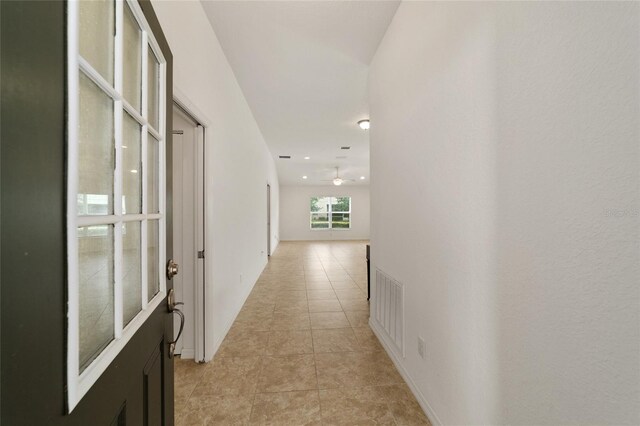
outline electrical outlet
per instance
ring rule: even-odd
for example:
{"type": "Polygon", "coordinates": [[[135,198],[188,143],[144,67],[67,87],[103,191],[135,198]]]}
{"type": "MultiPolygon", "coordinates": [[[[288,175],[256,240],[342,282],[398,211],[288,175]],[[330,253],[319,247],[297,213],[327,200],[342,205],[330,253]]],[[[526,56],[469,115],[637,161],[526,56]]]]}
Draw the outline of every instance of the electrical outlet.
{"type": "Polygon", "coordinates": [[[425,342],[423,338],[419,337],[418,338],[418,354],[419,354],[421,358],[425,359],[425,342]]]}

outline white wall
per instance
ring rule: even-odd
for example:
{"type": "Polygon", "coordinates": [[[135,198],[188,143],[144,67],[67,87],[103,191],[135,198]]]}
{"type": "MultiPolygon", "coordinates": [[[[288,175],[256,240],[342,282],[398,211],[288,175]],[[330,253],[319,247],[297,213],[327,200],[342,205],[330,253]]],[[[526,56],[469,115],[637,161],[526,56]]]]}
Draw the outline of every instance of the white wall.
{"type": "Polygon", "coordinates": [[[205,145],[206,167],[206,223],[207,231],[205,240],[206,262],[206,344],[208,358],[217,349],[267,261],[266,251],[267,247],[266,184],[271,183],[274,210],[272,214],[272,248],[277,244],[278,226],[278,181],[274,162],[232,71],[199,1],[166,1],[153,1],[153,5],[173,53],[174,85],[179,93],[188,99],[193,107],[205,115],[209,123],[205,145]]]}
{"type": "Polygon", "coordinates": [[[280,226],[281,240],[295,241],[302,240],[369,240],[370,211],[369,186],[350,186],[346,185],[338,187],[332,186],[282,186],[280,194],[280,226]],[[310,198],[315,196],[351,196],[351,229],[345,230],[310,230],[310,198]]]}
{"type": "Polygon", "coordinates": [[[558,2],[506,3],[402,2],[376,55],[370,70],[372,245],[372,265],[385,271],[406,285],[406,358],[395,358],[436,424],[640,424],[640,248],[639,3],[578,3],[558,2]],[[417,336],[426,339],[426,360],[417,355],[417,336]]]}

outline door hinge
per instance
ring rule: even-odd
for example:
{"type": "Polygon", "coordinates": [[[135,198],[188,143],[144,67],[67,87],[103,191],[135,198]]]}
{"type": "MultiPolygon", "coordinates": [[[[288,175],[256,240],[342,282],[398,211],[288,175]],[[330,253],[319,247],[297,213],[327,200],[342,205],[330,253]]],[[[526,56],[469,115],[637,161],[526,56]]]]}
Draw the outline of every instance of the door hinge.
{"type": "Polygon", "coordinates": [[[202,251],[198,251],[197,253],[197,257],[200,259],[204,259],[205,257],[205,253],[203,249],[202,251]]]}

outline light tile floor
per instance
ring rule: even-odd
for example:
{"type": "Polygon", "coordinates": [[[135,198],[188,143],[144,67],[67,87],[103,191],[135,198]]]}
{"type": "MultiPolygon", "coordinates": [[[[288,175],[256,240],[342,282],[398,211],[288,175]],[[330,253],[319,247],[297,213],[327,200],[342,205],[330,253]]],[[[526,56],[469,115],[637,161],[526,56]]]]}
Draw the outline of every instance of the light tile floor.
{"type": "Polygon", "coordinates": [[[366,296],[365,242],[282,242],[263,272],[212,362],[201,366],[188,360],[176,360],[176,422],[179,426],[225,424],[313,425],[361,425],[372,424],[395,425],[429,425],[428,420],[368,325],[369,307],[366,296]]]}

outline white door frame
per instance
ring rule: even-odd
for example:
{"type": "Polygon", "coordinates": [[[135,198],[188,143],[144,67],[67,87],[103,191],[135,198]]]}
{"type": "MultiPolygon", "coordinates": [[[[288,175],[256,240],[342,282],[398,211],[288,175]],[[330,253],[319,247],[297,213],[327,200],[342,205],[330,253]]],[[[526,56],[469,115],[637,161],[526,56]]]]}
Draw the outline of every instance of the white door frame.
{"type": "MultiPolygon", "coordinates": [[[[202,285],[196,285],[194,296],[195,354],[193,359],[197,362],[205,362],[211,359],[213,355],[212,352],[213,347],[207,347],[206,324],[205,320],[206,310],[206,299],[205,295],[206,281],[205,270],[206,258],[201,262],[197,262],[198,267],[196,273],[198,283],[202,283],[202,285]]],[[[197,132],[197,158],[204,159],[204,150],[207,143],[208,134],[207,130],[210,125],[210,121],[189,99],[178,87],[174,85],[173,96],[174,103],[177,105],[189,115],[202,127],[202,131],[197,132]]],[[[206,252],[204,236],[208,234],[208,224],[205,219],[207,206],[206,201],[196,197],[197,202],[196,209],[198,216],[198,221],[203,224],[203,233],[198,233],[196,242],[198,247],[200,247],[206,252]]],[[[204,160],[198,162],[198,184],[203,185],[207,175],[207,168],[204,160]]],[[[205,200],[206,196],[205,188],[198,188],[197,193],[203,193],[205,200]]]]}

